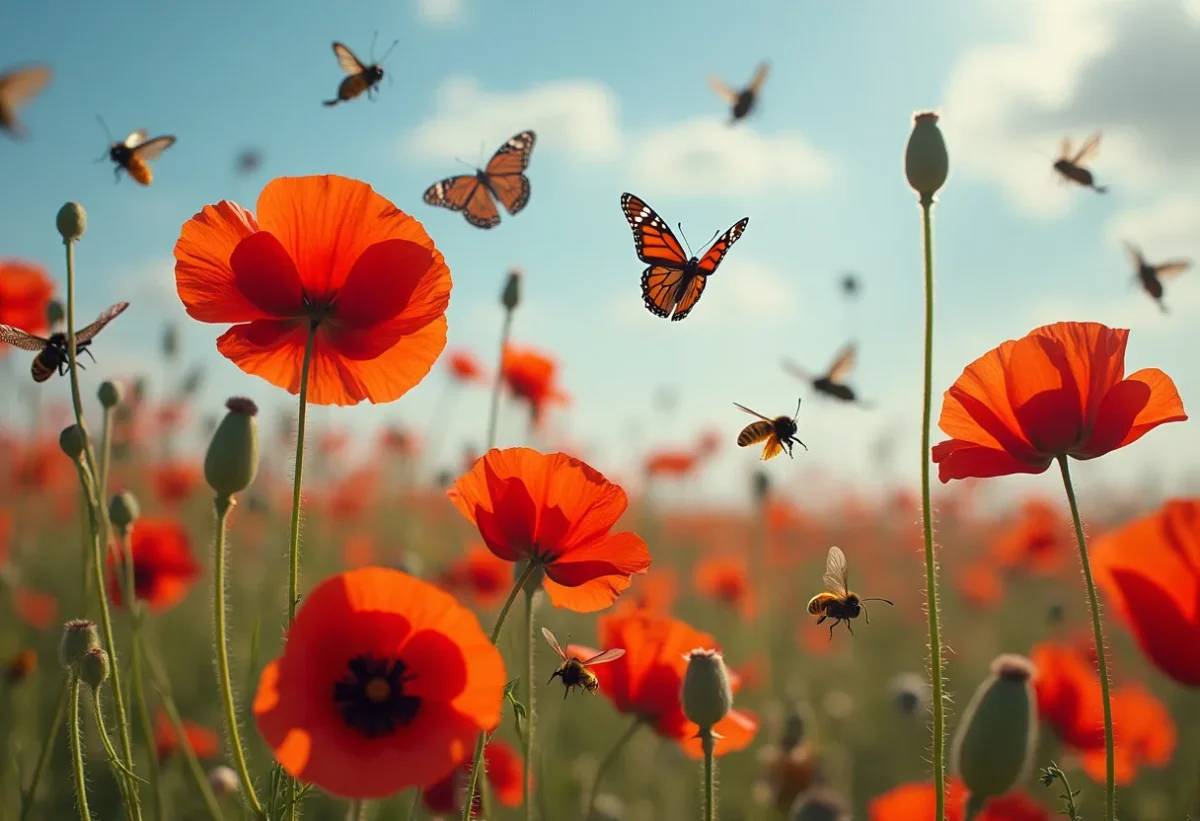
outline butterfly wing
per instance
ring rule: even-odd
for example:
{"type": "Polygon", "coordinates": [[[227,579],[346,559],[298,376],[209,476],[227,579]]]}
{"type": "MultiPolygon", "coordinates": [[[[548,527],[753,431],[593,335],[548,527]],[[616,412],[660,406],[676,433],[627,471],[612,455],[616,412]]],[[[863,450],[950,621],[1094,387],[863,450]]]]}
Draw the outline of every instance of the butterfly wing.
{"type": "Polygon", "coordinates": [[[1065,160],[1069,162],[1072,154],[1072,148],[1071,139],[1068,137],[1063,137],[1060,148],[1060,159],[1065,160]]]}
{"type": "Polygon", "coordinates": [[[839,352],[831,365],[828,377],[834,384],[843,384],[856,365],[857,353],[856,345],[852,342],[846,344],[839,352]]]}
{"type": "Polygon", "coordinates": [[[542,633],[544,637],[557,654],[565,661],[567,657],[553,633],[547,627],[542,627],[542,633]]]}
{"type": "Polygon", "coordinates": [[[713,274],[730,248],[742,235],[748,224],[748,217],[742,219],[725,232],[709,249],[700,260],[697,267],[698,272],[705,277],[713,274]]]}
{"type": "Polygon", "coordinates": [[[129,302],[120,302],[111,306],[106,310],[93,322],[76,333],[76,339],[77,343],[88,341],[97,335],[105,326],[129,307],[129,302]]]}
{"type": "Polygon", "coordinates": [[[145,129],[137,129],[129,134],[122,143],[126,147],[132,149],[145,142],[148,137],[148,131],[145,129]]]}
{"type": "Polygon", "coordinates": [[[730,105],[736,103],[738,97],[738,93],[727,85],[725,82],[716,76],[711,75],[706,79],[710,87],[723,101],[730,105]]]}
{"type": "Polygon", "coordinates": [[[688,257],[666,223],[654,210],[638,197],[629,193],[623,193],[621,199],[622,210],[633,232],[636,252],[639,258],[646,263],[682,270],[688,262],[688,257]]]}
{"type": "Polygon", "coordinates": [[[1072,165],[1079,165],[1094,157],[1098,149],[1101,136],[1101,132],[1095,132],[1087,138],[1077,153],[1071,160],[1072,165]]]}
{"type": "Polygon", "coordinates": [[[606,650],[582,662],[585,667],[588,667],[613,661],[621,657],[626,653],[625,649],[619,648],[615,648],[606,650]]]}
{"type": "Polygon", "coordinates": [[[474,226],[485,229],[489,229],[500,223],[500,215],[488,190],[475,175],[461,175],[439,181],[426,190],[423,197],[427,204],[463,212],[466,220],[474,226]]]}
{"type": "Polygon", "coordinates": [[[492,157],[485,170],[492,192],[510,215],[515,215],[526,206],[530,195],[530,181],[524,173],[528,166],[537,135],[532,131],[524,131],[510,138],[492,157]]]}
{"type": "Polygon", "coordinates": [[[41,351],[47,346],[48,340],[28,333],[20,329],[7,325],[0,325],[0,342],[6,343],[20,349],[30,351],[41,351]]]}
{"type": "Polygon", "coordinates": [[[1174,276],[1190,268],[1192,264],[1191,260],[1184,259],[1166,261],[1156,266],[1156,275],[1160,278],[1174,276]]]}
{"type": "Polygon", "coordinates": [[[684,272],[682,268],[659,265],[651,265],[643,271],[641,282],[642,294],[645,307],[654,315],[665,318],[671,315],[672,310],[676,309],[681,303],[679,296],[680,288],[684,278],[684,272]]]}
{"type": "Polygon", "coordinates": [[[332,45],[333,50],[340,67],[346,74],[353,75],[364,72],[366,68],[353,52],[350,48],[339,42],[334,41],[332,45]]]}
{"type": "Polygon", "coordinates": [[[747,89],[756,94],[758,93],[765,81],[769,72],[769,63],[765,61],[759,65],[755,74],[747,89]]]}
{"type": "Polygon", "coordinates": [[[690,277],[674,306],[674,311],[671,315],[671,321],[679,321],[684,319],[698,302],[706,286],[707,276],[697,274],[690,277]]]}
{"type": "Polygon", "coordinates": [[[152,161],[158,158],[165,150],[173,145],[177,141],[174,136],[167,135],[158,137],[146,142],[142,142],[136,146],[133,150],[134,155],[144,161],[152,161]]]}
{"type": "Polygon", "coordinates": [[[840,597],[845,596],[848,591],[847,574],[847,563],[845,555],[839,547],[832,546],[828,553],[825,571],[823,577],[823,583],[827,591],[840,597]]]}
{"type": "Polygon", "coordinates": [[[29,66],[16,69],[0,76],[0,127],[9,129],[16,133],[20,132],[20,125],[16,118],[15,110],[41,91],[49,83],[53,76],[52,70],[44,66],[29,66]]]}

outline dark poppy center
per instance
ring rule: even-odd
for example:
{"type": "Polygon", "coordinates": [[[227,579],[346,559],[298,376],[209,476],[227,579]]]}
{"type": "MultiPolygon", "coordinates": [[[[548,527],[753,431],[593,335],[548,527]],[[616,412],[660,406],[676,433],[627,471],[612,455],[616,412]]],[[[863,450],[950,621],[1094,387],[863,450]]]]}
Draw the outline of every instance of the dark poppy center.
{"type": "Polygon", "coordinates": [[[348,661],[346,674],[334,684],[333,697],[347,726],[370,738],[385,736],[410,723],[419,711],[422,700],[419,696],[405,694],[405,685],[415,678],[401,659],[379,659],[371,655],[360,655],[348,661]]]}

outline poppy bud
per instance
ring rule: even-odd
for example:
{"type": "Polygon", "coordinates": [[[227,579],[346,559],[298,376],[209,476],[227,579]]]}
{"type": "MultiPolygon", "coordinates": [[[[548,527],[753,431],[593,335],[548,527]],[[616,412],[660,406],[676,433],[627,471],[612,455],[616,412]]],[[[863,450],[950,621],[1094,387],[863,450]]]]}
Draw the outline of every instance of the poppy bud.
{"type": "Polygon", "coordinates": [[[30,648],[24,648],[16,653],[7,663],[5,669],[5,680],[10,684],[17,684],[31,676],[37,670],[37,656],[35,651],[30,648]]]}
{"type": "Polygon", "coordinates": [[[92,649],[100,646],[96,624],[88,620],[80,619],[67,621],[64,625],[59,647],[59,662],[65,668],[70,668],[78,664],[86,653],[92,649]]]}
{"type": "Polygon", "coordinates": [[[136,497],[129,491],[122,491],[112,497],[109,503],[109,518],[119,536],[124,537],[132,526],[140,516],[140,506],[136,497]]]}
{"type": "Polygon", "coordinates": [[[953,744],[951,762],[971,795],[971,800],[979,803],[1008,792],[1023,778],[1029,767],[1037,741],[1037,712],[1032,683],[1034,667],[1026,657],[1004,653],[992,662],[990,675],[976,691],[965,711],[953,744]]]}
{"type": "Polygon", "coordinates": [[[520,303],[521,279],[521,270],[517,268],[512,268],[509,272],[502,294],[502,305],[510,312],[514,310],[520,303]]]}
{"type": "Polygon", "coordinates": [[[948,154],[944,139],[937,125],[938,115],[933,112],[924,112],[914,115],[914,126],[907,145],[905,159],[905,173],[910,186],[922,195],[922,199],[931,198],[944,184],[948,175],[948,154]]]}
{"type": "Polygon", "coordinates": [[[206,480],[219,497],[227,498],[246,489],[255,480],[258,464],[258,431],[256,418],[257,408],[254,402],[247,398],[235,397],[227,401],[226,406],[229,412],[219,424],[211,440],[206,456],[204,466],[206,480]]]}
{"type": "Polygon", "coordinates": [[[162,349],[164,357],[168,359],[175,359],[179,352],[179,334],[177,326],[173,323],[170,323],[165,326],[162,340],[162,349]]]}
{"type": "Polygon", "coordinates": [[[201,366],[197,366],[189,370],[182,381],[180,389],[182,393],[188,396],[194,396],[203,383],[204,373],[204,368],[201,366]]]}
{"type": "Polygon", "coordinates": [[[99,387],[97,393],[98,399],[104,409],[112,409],[121,403],[124,397],[124,391],[121,384],[113,381],[105,380],[99,387]]]}
{"type": "Polygon", "coordinates": [[[753,474],[752,481],[752,494],[754,501],[758,504],[762,504],[766,499],[770,490],[770,476],[764,471],[758,470],[753,474]]]}
{"type": "Polygon", "coordinates": [[[70,425],[62,430],[59,439],[60,449],[73,461],[79,462],[86,447],[86,437],[79,425],[70,425]]]}
{"type": "Polygon", "coordinates": [[[240,783],[236,772],[230,767],[223,765],[215,766],[208,774],[207,778],[210,788],[218,800],[238,792],[240,788],[240,783]]]}
{"type": "Polygon", "coordinates": [[[81,680],[94,690],[98,689],[109,677],[110,669],[110,660],[106,651],[100,647],[95,647],[87,651],[79,662],[78,673],[81,680]]]}
{"type": "Polygon", "coordinates": [[[793,805],[789,817],[789,821],[846,821],[849,816],[844,806],[831,794],[825,791],[816,790],[799,796],[793,805]]]}
{"type": "Polygon", "coordinates": [[[65,308],[62,302],[56,299],[51,299],[47,306],[47,324],[53,328],[65,321],[65,308]]]}
{"type": "Polygon", "coordinates": [[[709,730],[729,713],[732,708],[733,698],[731,683],[722,655],[716,650],[694,649],[687,656],[688,664],[683,681],[681,698],[685,716],[700,727],[701,731],[709,730]]]}
{"type": "Polygon", "coordinates": [[[76,202],[68,202],[61,207],[56,218],[56,226],[65,243],[76,241],[82,237],[86,230],[87,224],[86,212],[82,205],[76,202]]]}

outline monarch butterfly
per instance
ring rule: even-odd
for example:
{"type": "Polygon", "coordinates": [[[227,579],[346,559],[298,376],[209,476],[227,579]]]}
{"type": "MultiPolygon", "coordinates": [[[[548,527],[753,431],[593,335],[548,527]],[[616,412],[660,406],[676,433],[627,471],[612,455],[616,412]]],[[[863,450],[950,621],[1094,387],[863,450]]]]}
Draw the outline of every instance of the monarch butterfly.
{"type": "Polygon", "coordinates": [[[23,136],[24,129],[17,115],[18,108],[39,93],[52,79],[53,73],[48,67],[37,65],[19,67],[0,75],[0,128],[15,136],[23,136]]]}
{"type": "Polygon", "coordinates": [[[810,382],[816,392],[847,402],[862,402],[846,383],[847,378],[855,366],[857,359],[857,345],[850,341],[837,354],[827,373],[814,377],[786,357],[782,362],[784,370],[799,379],[810,382]]]}
{"type": "MultiPolygon", "coordinates": [[[[323,101],[323,105],[330,107],[353,99],[366,92],[369,98],[384,76],[382,64],[397,44],[398,40],[393,43],[380,61],[367,64],[362,63],[350,48],[339,42],[333,42],[332,47],[341,69],[348,75],[339,85],[337,96],[333,99],[323,101]]],[[[376,42],[372,40],[372,54],[376,42]]]]}
{"type": "Polygon", "coordinates": [[[500,223],[500,217],[496,204],[498,200],[513,217],[528,204],[531,189],[530,182],[525,174],[536,139],[535,131],[529,130],[515,135],[504,143],[487,163],[486,169],[476,169],[475,173],[446,178],[429,187],[424,193],[424,201],[428,204],[462,212],[467,222],[481,229],[491,229],[500,223]]]}
{"type": "Polygon", "coordinates": [[[1053,168],[1064,178],[1077,183],[1085,187],[1089,187],[1102,194],[1107,192],[1107,187],[1096,185],[1091,171],[1081,165],[1094,155],[1098,149],[1101,136],[1100,132],[1096,132],[1087,139],[1073,156],[1070,138],[1063,138],[1060,158],[1053,164],[1053,168]]]}
{"type": "Polygon", "coordinates": [[[1138,247],[1130,243],[1126,243],[1126,249],[1132,264],[1136,271],[1135,276],[1143,289],[1158,305],[1162,312],[1167,312],[1163,299],[1164,291],[1161,279],[1172,277],[1181,273],[1191,267],[1191,261],[1187,259],[1177,259],[1157,264],[1149,264],[1138,247]]]}
{"type": "Polygon", "coordinates": [[[714,76],[709,76],[708,81],[712,90],[732,107],[730,125],[749,115],[755,104],[759,92],[767,76],[770,64],[764,61],[759,65],[751,82],[743,89],[735,90],[727,85],[724,81],[714,76]]]}
{"type": "MultiPolygon", "coordinates": [[[[65,374],[69,361],[69,341],[66,333],[56,332],[45,338],[34,335],[8,325],[0,325],[0,341],[20,349],[38,352],[31,364],[31,375],[36,382],[46,382],[57,370],[61,376],[65,374]]],[[[110,322],[128,307],[129,302],[121,302],[113,305],[100,315],[95,321],[75,333],[76,354],[85,352],[95,361],[89,347],[94,337],[110,322]]]]}
{"type": "Polygon", "coordinates": [[[641,199],[629,193],[623,193],[620,204],[634,235],[635,249],[639,258],[650,265],[642,273],[641,286],[645,307],[654,315],[676,321],[684,320],[702,296],[708,276],[714,273],[729,249],[741,236],[748,224],[748,217],[742,219],[725,232],[707,251],[703,257],[688,257],[664,220],[641,199]]]}
{"type": "Polygon", "coordinates": [[[148,162],[155,160],[168,148],[176,142],[176,137],[168,135],[147,140],[148,132],[143,129],[138,129],[130,134],[122,143],[114,141],[109,145],[108,157],[114,164],[114,175],[119,180],[120,171],[124,169],[136,182],[148,187],[152,182],[153,176],[148,162]]]}

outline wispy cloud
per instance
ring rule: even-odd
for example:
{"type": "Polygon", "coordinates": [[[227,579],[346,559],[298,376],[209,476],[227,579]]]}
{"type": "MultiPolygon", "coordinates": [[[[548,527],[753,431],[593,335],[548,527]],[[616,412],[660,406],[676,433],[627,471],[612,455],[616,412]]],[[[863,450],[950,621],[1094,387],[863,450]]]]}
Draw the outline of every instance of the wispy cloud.
{"type": "Polygon", "coordinates": [[[417,0],[417,12],[419,19],[428,24],[439,26],[451,26],[461,22],[465,12],[463,0],[417,0]]]}

